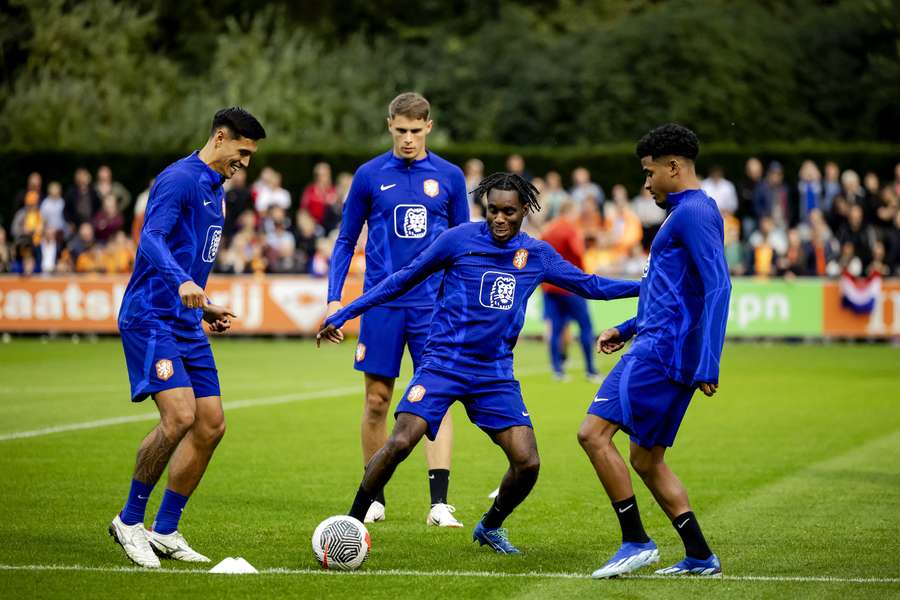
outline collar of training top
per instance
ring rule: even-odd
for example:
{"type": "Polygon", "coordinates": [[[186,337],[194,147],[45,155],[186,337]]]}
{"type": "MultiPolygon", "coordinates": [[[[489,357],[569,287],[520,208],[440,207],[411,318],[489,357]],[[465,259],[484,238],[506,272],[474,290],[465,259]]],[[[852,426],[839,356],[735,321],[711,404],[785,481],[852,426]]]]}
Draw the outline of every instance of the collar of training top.
{"type": "Polygon", "coordinates": [[[687,189],[679,192],[667,194],[665,202],[665,208],[669,211],[673,209],[688,196],[701,190],[695,189],[687,189]]]}
{"type": "Polygon", "coordinates": [[[437,169],[430,160],[431,156],[430,152],[423,158],[418,160],[414,160],[410,162],[393,154],[393,150],[389,150],[389,159],[382,165],[381,169],[398,168],[404,168],[408,167],[421,170],[427,170],[436,171],[437,169]]]}
{"type": "Polygon", "coordinates": [[[203,170],[201,174],[201,180],[205,180],[207,184],[213,190],[221,187],[226,179],[225,176],[216,171],[199,158],[198,151],[195,150],[190,156],[191,160],[194,160],[202,166],[203,170]]]}

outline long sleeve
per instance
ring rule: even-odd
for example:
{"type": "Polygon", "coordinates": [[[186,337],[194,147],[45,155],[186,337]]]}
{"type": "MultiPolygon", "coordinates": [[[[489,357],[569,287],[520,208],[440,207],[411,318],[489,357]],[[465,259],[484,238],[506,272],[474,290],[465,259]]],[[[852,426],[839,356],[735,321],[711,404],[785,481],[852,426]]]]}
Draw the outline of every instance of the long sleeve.
{"type": "Polygon", "coordinates": [[[624,342],[629,340],[636,334],[636,329],[637,317],[634,317],[614,327],[619,331],[619,339],[624,342]]]}
{"type": "Polygon", "coordinates": [[[360,315],[370,308],[398,298],[433,273],[445,268],[455,249],[459,245],[455,232],[451,229],[441,234],[433,244],[409,264],[382,281],[373,288],[328,318],[325,323],[340,328],[348,321],[360,315]]]}
{"type": "Polygon", "coordinates": [[[469,205],[465,179],[463,174],[460,170],[455,170],[452,177],[452,186],[449,200],[448,221],[448,226],[452,228],[458,225],[468,222],[470,218],[469,205]]]}
{"type": "Polygon", "coordinates": [[[343,207],[343,213],[339,233],[332,254],[328,278],[328,302],[340,301],[344,284],[362,227],[369,215],[371,203],[368,177],[363,173],[357,171],[343,207]]]}
{"type": "Polygon", "coordinates": [[[143,230],[141,234],[139,251],[143,253],[156,270],[176,289],[183,283],[192,279],[175,260],[167,244],[167,239],[173,228],[181,217],[181,211],[184,201],[191,197],[190,180],[177,177],[160,177],[152,190],[145,215],[143,230]]]}
{"type": "Polygon", "coordinates": [[[718,383],[720,359],[724,343],[731,288],[731,283],[725,259],[720,215],[714,207],[707,205],[686,205],[675,211],[672,225],[676,227],[676,234],[682,240],[703,284],[703,313],[699,325],[701,329],[699,359],[693,383],[703,382],[718,383]]]}
{"type": "Polygon", "coordinates": [[[605,278],[600,276],[587,274],[567,261],[553,248],[548,244],[542,242],[541,258],[544,269],[543,280],[587,299],[609,300],[639,296],[641,282],[605,278]]]}

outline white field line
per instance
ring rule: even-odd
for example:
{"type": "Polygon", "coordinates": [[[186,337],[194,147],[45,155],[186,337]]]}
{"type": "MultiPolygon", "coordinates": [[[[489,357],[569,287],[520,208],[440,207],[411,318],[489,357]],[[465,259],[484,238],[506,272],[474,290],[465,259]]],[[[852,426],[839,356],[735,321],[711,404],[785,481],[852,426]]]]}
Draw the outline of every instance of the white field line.
{"type": "MultiPolygon", "coordinates": [[[[363,570],[352,572],[341,572],[307,568],[301,569],[274,568],[260,570],[259,575],[273,575],[377,577],[381,576],[394,577],[435,577],[502,578],[563,579],[590,579],[590,575],[583,573],[545,572],[534,571],[528,572],[462,571],[445,570],[423,571],[397,569],[379,570],[363,570]]],[[[624,580],[661,580],[677,582],[767,582],[861,584],[900,584],[900,577],[882,578],[815,576],[786,576],[726,575],[720,578],[700,577],[680,577],[649,575],[628,575],[620,578],[624,580]]],[[[115,567],[68,565],[22,565],[0,564],[0,571],[61,571],[119,573],[207,574],[208,570],[195,568],[179,569],[164,568],[156,569],[146,569],[138,567],[115,567]]]]}
{"type": "MultiPolygon", "coordinates": [[[[122,424],[157,420],[159,416],[158,412],[146,412],[141,414],[107,418],[82,422],[64,424],[37,429],[0,434],[0,442],[23,439],[73,431],[94,429],[122,424]]],[[[358,385],[351,387],[333,388],[308,392],[277,395],[226,402],[222,403],[225,410],[284,404],[317,399],[338,397],[361,393],[362,385],[358,385]]],[[[516,372],[517,377],[525,377],[549,371],[545,366],[540,368],[523,368],[516,372]]],[[[394,389],[404,389],[408,381],[399,382],[394,389]]]]}
{"type": "MultiPolygon", "coordinates": [[[[15,432],[0,435],[0,442],[5,441],[36,437],[65,432],[94,429],[128,423],[159,420],[159,412],[146,412],[140,414],[65,424],[32,430],[15,432]]],[[[287,394],[226,402],[222,404],[226,410],[282,404],[324,398],[337,397],[352,394],[360,391],[360,386],[355,386],[308,392],[287,394]]]]}

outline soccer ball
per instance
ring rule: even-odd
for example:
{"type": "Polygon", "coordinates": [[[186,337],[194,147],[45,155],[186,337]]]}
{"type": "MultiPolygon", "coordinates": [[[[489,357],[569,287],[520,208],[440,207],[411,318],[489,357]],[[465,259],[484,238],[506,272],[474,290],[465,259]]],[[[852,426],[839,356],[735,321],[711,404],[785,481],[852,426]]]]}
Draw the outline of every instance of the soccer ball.
{"type": "Polygon", "coordinates": [[[364,563],[371,547],[371,542],[369,534],[363,523],[352,517],[344,515],[328,517],[319,524],[312,536],[312,549],[317,559],[325,569],[356,570],[364,563]]]}

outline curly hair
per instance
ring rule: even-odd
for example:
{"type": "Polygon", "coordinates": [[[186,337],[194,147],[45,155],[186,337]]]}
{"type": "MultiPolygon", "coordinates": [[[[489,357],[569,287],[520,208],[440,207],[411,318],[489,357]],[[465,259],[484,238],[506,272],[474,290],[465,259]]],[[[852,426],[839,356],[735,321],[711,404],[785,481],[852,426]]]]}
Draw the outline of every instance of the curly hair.
{"type": "Polygon", "coordinates": [[[493,189],[505,191],[516,191],[520,202],[527,212],[537,212],[541,209],[538,198],[540,193],[532,184],[516,173],[497,172],[485,177],[471,193],[475,202],[482,203],[482,199],[493,189]]]}
{"type": "Polygon", "coordinates": [[[699,153],[699,140],[695,133],[684,126],[673,123],[669,123],[654,128],[642,137],[636,145],[636,154],[639,159],[648,156],[654,159],[663,156],[671,155],[684,157],[694,161],[699,153]]]}

